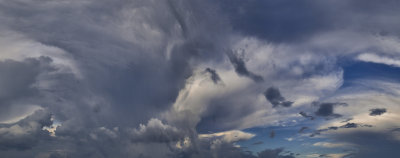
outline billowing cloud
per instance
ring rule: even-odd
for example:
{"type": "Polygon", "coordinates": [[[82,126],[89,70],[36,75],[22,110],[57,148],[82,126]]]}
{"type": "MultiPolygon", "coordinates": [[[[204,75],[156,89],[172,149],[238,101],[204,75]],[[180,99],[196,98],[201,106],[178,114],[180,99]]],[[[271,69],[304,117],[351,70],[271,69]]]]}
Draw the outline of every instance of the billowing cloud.
{"type": "Polygon", "coordinates": [[[43,130],[43,127],[52,125],[51,116],[47,111],[43,110],[38,110],[31,115],[13,124],[0,124],[0,150],[26,150],[30,149],[35,146],[39,142],[50,137],[49,131],[43,130]]]}
{"type": "Polygon", "coordinates": [[[180,131],[176,128],[169,125],[167,125],[163,124],[160,120],[156,119],[153,118],[148,121],[147,125],[146,125],[141,124],[139,128],[140,129],[133,129],[132,134],[133,136],[132,141],[137,142],[135,141],[148,142],[170,142],[177,141],[184,138],[185,134],[180,131]]]}
{"type": "Polygon", "coordinates": [[[46,0],[0,0],[0,112],[0,155],[11,158],[45,158],[54,157],[95,158],[126,157],[141,158],[178,157],[197,158],[201,157],[260,158],[290,158],[298,156],[288,151],[301,151],[306,154],[314,153],[303,150],[301,142],[312,149],[340,144],[352,144],[352,151],[339,153],[330,148],[318,155],[338,157],[353,153],[359,157],[394,157],[400,136],[398,130],[400,85],[398,81],[400,43],[398,2],[394,0],[379,2],[368,0],[353,0],[342,2],[332,0],[313,2],[303,0],[292,2],[285,0],[280,1],[196,0],[191,1],[177,0],[154,1],[132,0],[109,1],[105,0],[66,0],[62,1],[46,0]],[[268,131],[260,132],[254,129],[264,126],[268,131]],[[318,136],[320,143],[316,143],[310,135],[318,136]],[[385,144],[374,147],[370,144],[385,144]]]}

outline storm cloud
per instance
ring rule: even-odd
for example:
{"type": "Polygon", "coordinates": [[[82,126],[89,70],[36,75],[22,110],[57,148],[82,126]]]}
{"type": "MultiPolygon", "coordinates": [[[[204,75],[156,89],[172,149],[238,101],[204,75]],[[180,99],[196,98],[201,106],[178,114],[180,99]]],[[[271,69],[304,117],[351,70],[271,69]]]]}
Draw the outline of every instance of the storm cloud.
{"type": "MultiPolygon", "coordinates": [[[[355,144],[355,157],[391,157],[398,154],[395,149],[398,145],[398,130],[384,131],[398,128],[399,107],[399,87],[398,76],[400,32],[398,19],[400,2],[393,0],[378,2],[367,0],[353,0],[342,2],[332,0],[322,1],[301,0],[294,2],[286,0],[279,1],[173,0],[150,1],[136,0],[66,0],[62,1],[46,0],[0,0],[0,130],[0,155],[9,158],[104,158],[121,157],[144,158],[178,157],[187,158],[292,158],[298,156],[290,151],[302,151],[301,155],[317,151],[326,152],[313,155],[328,155],[337,150],[302,149],[300,142],[308,143],[314,141],[302,135],[323,135],[323,139],[342,141],[355,144]],[[339,118],[353,118],[341,123],[339,118]],[[302,141],[288,141],[284,139],[297,140],[301,137],[302,141]],[[380,105],[379,109],[369,105],[380,105]],[[371,144],[385,144],[378,147],[371,144]],[[258,131],[261,127],[269,130],[258,131]]],[[[350,153],[335,153],[345,155],[350,153]]]]}

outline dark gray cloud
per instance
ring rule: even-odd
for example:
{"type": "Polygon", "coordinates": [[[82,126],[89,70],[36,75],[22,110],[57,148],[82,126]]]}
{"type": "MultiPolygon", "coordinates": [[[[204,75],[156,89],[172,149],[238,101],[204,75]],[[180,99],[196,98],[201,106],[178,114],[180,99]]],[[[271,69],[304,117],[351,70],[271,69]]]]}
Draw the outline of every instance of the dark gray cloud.
{"type": "Polygon", "coordinates": [[[210,68],[206,68],[205,71],[209,73],[211,76],[210,77],[212,81],[216,84],[219,82],[221,82],[221,79],[217,73],[216,70],[210,68]]]}
{"type": "Polygon", "coordinates": [[[13,124],[0,124],[0,150],[26,150],[30,149],[36,145],[40,141],[42,141],[50,138],[49,132],[42,129],[43,127],[52,125],[51,114],[44,110],[39,110],[27,117],[13,124]]]}
{"type": "Polygon", "coordinates": [[[266,98],[273,106],[274,107],[282,106],[285,107],[289,107],[294,103],[290,101],[286,101],[286,99],[281,95],[280,90],[274,87],[269,87],[264,93],[264,94],[266,98]]]}
{"type": "Polygon", "coordinates": [[[231,5],[224,5],[223,10],[231,20],[233,29],[245,34],[268,40],[268,41],[281,43],[300,42],[304,41],[312,37],[325,32],[335,31],[340,29],[357,31],[371,31],[395,34],[399,35],[399,29],[392,27],[400,24],[391,20],[383,20],[394,18],[400,14],[395,8],[400,4],[395,0],[386,0],[382,3],[372,0],[363,1],[359,0],[353,0],[342,2],[332,0],[315,2],[316,1],[304,0],[296,1],[294,4],[291,0],[273,1],[255,1],[257,0],[243,1],[238,0],[230,1],[223,0],[219,3],[225,4],[228,3],[231,5]],[[369,23],[361,19],[369,17],[369,23]],[[364,25],[356,25],[361,23],[364,25]]]}
{"type": "Polygon", "coordinates": [[[396,128],[391,131],[395,132],[400,132],[400,128],[396,128]]]}
{"type": "MultiPolygon", "coordinates": [[[[330,158],[334,157],[330,154],[322,154],[317,157],[324,158],[330,158]]],[[[354,154],[355,153],[348,153],[350,154],[346,154],[340,157],[344,158],[353,158],[354,154]]]]}
{"type": "MultiPolygon", "coordinates": [[[[20,3],[31,7],[25,8],[13,1],[4,1],[1,5],[3,13],[9,17],[18,17],[22,14],[28,14],[33,16],[24,16],[24,22],[7,18],[7,25],[37,41],[64,50],[76,59],[80,69],[85,74],[85,79],[80,86],[85,88],[94,95],[105,99],[112,105],[119,105],[110,107],[113,112],[121,116],[135,116],[135,119],[117,119],[117,124],[130,124],[133,120],[137,124],[147,121],[153,115],[169,108],[184,85],[186,80],[191,74],[192,65],[188,64],[189,58],[214,60],[224,55],[215,52],[218,37],[212,37],[201,32],[206,30],[200,26],[207,24],[194,17],[185,17],[187,11],[191,10],[191,16],[205,17],[207,13],[190,7],[203,5],[199,2],[181,3],[177,1],[155,3],[139,1],[128,1],[122,0],[117,3],[111,3],[106,1],[96,2],[89,1],[83,5],[71,2],[67,4],[54,3],[50,1],[42,1],[43,5],[39,6],[32,2],[25,1],[20,3]],[[134,23],[144,23],[160,32],[159,37],[153,37],[145,27],[136,27],[134,23]],[[138,17],[148,17],[138,19],[129,17],[126,13],[135,9],[139,11],[138,17]],[[172,42],[168,57],[164,54],[169,41],[172,42]],[[174,45],[173,41],[184,39],[184,43],[174,45]],[[128,28],[124,29],[118,28],[125,23],[128,28]],[[180,25],[183,29],[176,29],[175,24],[180,25]],[[79,15],[73,10],[82,10],[79,15]],[[210,37],[214,40],[205,40],[210,37]],[[137,9],[141,7],[149,9],[137,9]],[[60,14],[60,10],[65,11],[60,14]],[[67,37],[65,32],[69,32],[67,37]]],[[[212,31],[211,27],[207,27],[207,31],[212,31]]]]}
{"type": "Polygon", "coordinates": [[[306,127],[301,127],[299,131],[298,132],[298,133],[302,133],[306,130],[310,128],[306,127]]]}
{"type": "MultiPolygon", "coordinates": [[[[286,0],[280,1],[224,1],[196,0],[192,1],[174,0],[163,1],[119,0],[114,1],[100,0],[77,1],[73,0],[58,1],[46,0],[0,0],[0,42],[21,43],[33,50],[22,54],[36,55],[44,53],[43,57],[28,58],[17,55],[19,59],[2,60],[15,52],[21,51],[20,46],[13,49],[2,49],[0,65],[0,117],[1,121],[13,118],[16,122],[0,124],[0,155],[11,158],[52,157],[100,158],[117,157],[250,157],[256,157],[229,143],[199,140],[196,133],[237,129],[240,124],[236,121],[257,112],[257,108],[249,105],[254,98],[245,98],[243,94],[248,92],[237,93],[211,100],[207,109],[197,118],[184,110],[184,120],[197,119],[201,120],[195,125],[180,124],[151,118],[162,118],[164,113],[170,109],[196,66],[212,67],[224,60],[227,55],[237,74],[249,78],[264,87],[264,74],[258,74],[248,69],[250,64],[239,52],[229,51],[232,43],[238,36],[258,38],[272,44],[279,43],[289,44],[306,42],[311,37],[325,31],[339,29],[376,32],[383,36],[398,34],[398,2],[394,0],[381,2],[354,0],[346,2],[328,1],[318,2],[303,0],[292,3],[286,0]],[[22,119],[15,115],[10,111],[29,111],[31,106],[42,109],[22,119]],[[41,128],[59,122],[54,138],[48,131],[41,128]],[[62,71],[67,66],[62,64],[72,64],[81,75],[62,71]],[[190,139],[191,147],[176,148],[177,143],[184,144],[185,139],[190,139]],[[72,60],[61,60],[65,57],[72,60]]],[[[276,88],[272,87],[265,92],[266,99],[274,106],[290,107],[293,103],[285,99],[276,88]]],[[[335,103],[322,103],[315,114],[326,118],[340,116],[334,113],[335,103]]],[[[292,155],[283,155],[283,149],[266,149],[259,153],[258,157],[295,157],[292,155]]],[[[314,71],[325,72],[324,64],[304,67],[297,63],[289,66],[305,68],[303,76],[312,76],[314,71]]],[[[206,69],[214,83],[220,82],[221,78],[213,68],[206,69]]],[[[339,127],[333,127],[327,130],[369,126],[349,123],[339,127]]],[[[274,69],[288,63],[270,63],[274,69]]],[[[307,113],[299,113],[304,117],[312,119],[307,113]]],[[[262,90],[247,88],[259,94],[262,90]]],[[[291,75],[278,75],[276,78],[283,78],[291,75]]],[[[265,69],[261,68],[257,72],[261,72],[265,69]]],[[[289,72],[279,71],[284,74],[289,72]]]]}
{"type": "Polygon", "coordinates": [[[339,127],[343,128],[357,128],[358,126],[358,124],[354,123],[348,123],[342,126],[339,127]]]}
{"type": "Polygon", "coordinates": [[[248,99],[252,98],[243,98],[241,93],[236,93],[238,94],[234,94],[222,97],[217,98],[212,100],[208,107],[206,111],[202,114],[200,122],[197,124],[196,129],[199,133],[207,133],[210,131],[214,132],[218,132],[235,129],[238,125],[234,123],[237,119],[237,118],[241,118],[249,115],[254,113],[254,107],[248,105],[248,99]]]}
{"type": "Polygon", "coordinates": [[[40,72],[40,61],[33,59],[27,59],[21,62],[17,61],[10,60],[0,61],[0,73],[2,74],[0,78],[1,87],[0,96],[0,100],[4,100],[17,97],[16,95],[20,95],[22,97],[30,94],[28,93],[33,93],[34,89],[30,87],[34,82],[37,76],[40,72]]]}
{"type": "Polygon", "coordinates": [[[52,60],[48,57],[40,57],[38,58],[28,58],[24,60],[20,61],[13,60],[9,59],[9,60],[0,61],[0,121],[6,121],[13,118],[14,116],[25,112],[29,112],[29,108],[38,103],[34,98],[39,96],[39,89],[37,85],[37,81],[41,74],[54,73],[56,69],[51,66],[52,60]]]}
{"type": "Polygon", "coordinates": [[[250,78],[256,82],[261,82],[264,80],[262,76],[255,74],[247,69],[244,61],[243,58],[240,57],[239,54],[232,51],[229,51],[226,53],[231,63],[235,69],[236,73],[242,76],[245,76],[250,78]]]}
{"type": "Polygon", "coordinates": [[[353,118],[349,118],[340,122],[343,123],[348,122],[352,120],[353,120],[353,118]]]}
{"type": "Polygon", "coordinates": [[[262,141],[258,141],[256,142],[255,142],[251,145],[257,145],[264,144],[264,142],[262,141]]]}
{"type": "Polygon", "coordinates": [[[369,127],[369,128],[374,126],[368,124],[364,124],[348,122],[349,123],[347,123],[343,125],[338,127],[334,126],[333,126],[326,128],[317,130],[313,132],[310,136],[310,137],[314,137],[315,135],[319,135],[323,132],[330,131],[330,130],[334,130],[350,128],[368,127],[369,127]]]}
{"type": "Polygon", "coordinates": [[[296,158],[292,155],[280,155],[283,154],[284,150],[284,148],[278,148],[276,149],[267,149],[262,151],[258,153],[256,154],[258,154],[258,158],[296,158]]]}
{"type": "MultiPolygon", "coordinates": [[[[142,123],[170,108],[179,93],[192,73],[192,68],[197,64],[207,60],[211,63],[224,58],[226,54],[218,53],[225,37],[225,28],[221,29],[222,23],[215,19],[214,12],[206,3],[199,1],[184,2],[175,0],[159,2],[131,1],[121,0],[117,2],[99,1],[87,1],[83,3],[76,1],[57,2],[51,1],[12,1],[6,0],[0,2],[2,24],[0,30],[9,29],[40,45],[57,49],[62,51],[75,62],[77,68],[82,73],[82,77],[78,78],[71,74],[45,71],[38,59],[31,59],[22,62],[12,61],[0,61],[0,72],[5,75],[0,77],[0,86],[7,86],[8,92],[0,94],[0,98],[15,101],[17,97],[24,99],[24,103],[33,104],[47,108],[61,124],[56,131],[56,138],[39,142],[29,150],[19,153],[6,153],[11,157],[22,157],[26,155],[36,156],[47,151],[57,151],[63,149],[69,157],[137,157],[141,154],[145,156],[152,152],[146,148],[151,149],[155,147],[161,150],[153,153],[153,157],[161,157],[176,152],[170,148],[169,142],[173,143],[184,137],[171,126],[162,126],[147,129],[145,134],[138,132],[133,136],[127,129],[136,128],[142,123]],[[39,83],[45,87],[37,88],[33,86],[39,83]],[[142,135],[138,139],[135,135],[142,135]],[[135,17],[130,15],[135,12],[135,17]]],[[[179,129],[179,131],[186,132],[193,129],[179,129]]],[[[3,145],[5,149],[12,145],[3,145]]],[[[46,60],[54,57],[49,56],[46,60]]]]}
{"type": "Polygon", "coordinates": [[[275,136],[275,131],[273,129],[270,133],[269,137],[272,138],[276,137],[275,136]]]}
{"type": "Polygon", "coordinates": [[[394,139],[390,133],[381,132],[361,131],[357,131],[355,132],[348,133],[337,135],[334,138],[334,139],[354,144],[358,146],[358,152],[354,153],[353,156],[355,158],[362,158],[385,157],[393,157],[391,156],[396,155],[400,154],[398,150],[395,150],[400,147],[400,143],[399,141],[394,139]]]}
{"type": "Polygon", "coordinates": [[[377,108],[373,109],[370,109],[370,114],[368,115],[373,116],[381,115],[385,113],[386,113],[386,109],[384,108],[377,108]]]}
{"type": "Polygon", "coordinates": [[[304,117],[307,118],[311,119],[309,120],[314,120],[315,118],[313,116],[309,115],[306,113],[302,111],[299,113],[299,114],[304,117]]]}
{"type": "Polygon", "coordinates": [[[0,99],[3,101],[12,99],[14,100],[19,97],[25,97],[31,95],[37,91],[33,85],[36,81],[36,79],[40,73],[50,71],[55,69],[48,65],[51,63],[51,58],[47,57],[40,57],[38,58],[28,58],[22,61],[17,61],[9,59],[9,60],[0,61],[0,73],[2,74],[0,77],[0,84],[1,88],[0,93],[0,99]]]}
{"type": "Polygon", "coordinates": [[[253,0],[247,1],[233,0],[235,1],[221,1],[232,5],[225,6],[224,9],[232,20],[233,26],[234,29],[245,34],[251,35],[271,41],[276,42],[280,42],[297,41],[313,35],[316,33],[329,27],[326,11],[318,6],[319,3],[306,0],[297,1],[294,3],[291,1],[286,0],[280,1],[257,1],[253,0]],[[300,12],[303,14],[295,14],[300,12]]]}
{"type": "Polygon", "coordinates": [[[315,104],[313,105],[318,107],[318,110],[314,113],[318,116],[321,116],[327,118],[327,119],[332,118],[337,118],[342,116],[339,114],[334,113],[334,106],[340,105],[343,106],[347,106],[347,104],[343,103],[312,103],[315,104]]]}
{"type": "Polygon", "coordinates": [[[321,116],[328,116],[333,115],[333,105],[335,104],[329,103],[323,103],[319,105],[319,109],[315,112],[316,115],[321,116]]]}

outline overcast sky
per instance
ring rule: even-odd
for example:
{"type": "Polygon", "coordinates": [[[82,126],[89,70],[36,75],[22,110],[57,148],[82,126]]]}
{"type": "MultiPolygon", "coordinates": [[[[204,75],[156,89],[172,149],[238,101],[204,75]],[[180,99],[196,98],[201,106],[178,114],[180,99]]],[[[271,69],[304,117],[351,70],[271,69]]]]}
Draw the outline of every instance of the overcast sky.
{"type": "Polygon", "coordinates": [[[395,0],[149,0],[0,0],[0,157],[9,158],[378,158],[393,158],[400,154],[400,1],[395,0]]]}

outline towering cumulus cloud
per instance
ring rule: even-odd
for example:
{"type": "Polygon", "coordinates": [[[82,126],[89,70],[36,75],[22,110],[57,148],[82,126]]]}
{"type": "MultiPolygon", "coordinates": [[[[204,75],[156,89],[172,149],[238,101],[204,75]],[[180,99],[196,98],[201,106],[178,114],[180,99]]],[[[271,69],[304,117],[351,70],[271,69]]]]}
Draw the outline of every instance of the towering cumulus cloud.
{"type": "Polygon", "coordinates": [[[357,158],[394,157],[400,154],[398,150],[400,142],[400,98],[400,47],[400,3],[396,0],[375,1],[371,0],[326,1],[290,0],[123,0],[0,0],[0,158],[11,158],[286,158],[319,157],[353,157],[357,158]]]}

